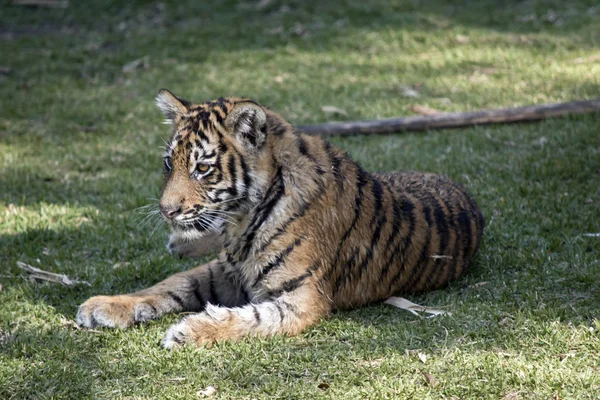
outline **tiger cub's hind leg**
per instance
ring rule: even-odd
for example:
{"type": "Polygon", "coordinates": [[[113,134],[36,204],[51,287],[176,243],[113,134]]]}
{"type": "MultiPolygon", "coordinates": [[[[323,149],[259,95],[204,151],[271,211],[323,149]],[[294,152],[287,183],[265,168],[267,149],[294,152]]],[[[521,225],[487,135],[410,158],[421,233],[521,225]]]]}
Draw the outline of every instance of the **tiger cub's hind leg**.
{"type": "Polygon", "coordinates": [[[203,345],[222,340],[236,340],[248,336],[256,336],[267,337],[279,334],[294,335],[313,325],[330,312],[330,307],[325,298],[313,288],[306,285],[291,292],[285,293],[276,298],[259,303],[250,303],[243,306],[230,308],[208,305],[205,311],[185,318],[180,322],[169,329],[162,343],[164,347],[169,348],[186,344],[203,345]]]}
{"type": "Polygon", "coordinates": [[[96,296],[89,299],[80,306],[75,320],[79,325],[90,328],[101,327],[126,328],[136,323],[145,322],[173,312],[192,311],[199,311],[204,309],[207,303],[220,304],[231,306],[244,304],[244,293],[227,279],[221,264],[215,260],[191,270],[176,274],[149,288],[135,293],[112,296],[96,296]]]}

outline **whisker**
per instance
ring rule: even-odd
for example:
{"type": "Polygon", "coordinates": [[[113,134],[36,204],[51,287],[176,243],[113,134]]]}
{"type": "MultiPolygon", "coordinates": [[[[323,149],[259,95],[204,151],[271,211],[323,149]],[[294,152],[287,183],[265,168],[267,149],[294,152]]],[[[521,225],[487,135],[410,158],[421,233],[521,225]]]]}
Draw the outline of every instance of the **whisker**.
{"type": "Polygon", "coordinates": [[[218,222],[216,218],[211,219],[213,220],[205,220],[210,227],[216,232],[220,231],[218,229],[217,221],[218,222]]]}
{"type": "Polygon", "coordinates": [[[242,212],[226,210],[221,210],[217,209],[207,208],[206,211],[215,212],[221,213],[225,215],[238,215],[242,214],[242,212]]]}
{"type": "MultiPolygon", "coordinates": [[[[157,202],[156,203],[152,203],[136,208],[137,214],[138,214],[135,219],[140,229],[145,229],[150,226],[154,225],[155,227],[152,232],[153,233],[157,226],[161,223],[162,219],[160,216],[160,211],[157,202]]],[[[148,200],[154,201],[158,201],[158,199],[152,198],[148,198],[148,200]]]]}
{"type": "Polygon", "coordinates": [[[208,204],[204,205],[205,207],[208,206],[216,206],[229,203],[230,202],[239,200],[244,199],[247,197],[245,196],[238,196],[240,197],[235,197],[230,199],[224,200],[217,203],[208,204]]]}
{"type": "Polygon", "coordinates": [[[153,225],[161,222],[163,220],[162,219],[158,213],[153,213],[155,214],[149,214],[145,216],[142,220],[138,222],[139,226],[143,229],[151,225],[153,225]]]}
{"type": "Polygon", "coordinates": [[[157,229],[161,226],[164,221],[162,218],[159,218],[155,224],[155,225],[150,233],[150,235],[148,236],[152,237],[157,229]]]}
{"type": "Polygon", "coordinates": [[[233,224],[237,225],[237,220],[235,220],[232,216],[225,214],[221,214],[217,212],[209,210],[205,211],[206,214],[211,216],[221,218],[233,224]]]}

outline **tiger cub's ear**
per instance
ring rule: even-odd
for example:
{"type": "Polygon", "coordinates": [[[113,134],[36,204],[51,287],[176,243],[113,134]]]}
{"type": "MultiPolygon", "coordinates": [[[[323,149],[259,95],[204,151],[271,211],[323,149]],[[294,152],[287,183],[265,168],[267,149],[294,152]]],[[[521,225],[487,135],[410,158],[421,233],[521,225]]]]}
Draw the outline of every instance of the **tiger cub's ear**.
{"type": "Polygon", "coordinates": [[[231,131],[235,137],[248,147],[259,149],[264,143],[266,139],[266,131],[267,117],[265,111],[256,103],[252,101],[242,101],[237,103],[229,113],[225,121],[226,128],[231,131]]]}
{"type": "Polygon", "coordinates": [[[167,119],[168,123],[169,122],[173,121],[177,115],[181,115],[187,112],[190,104],[188,101],[179,98],[167,89],[160,89],[157,95],[156,99],[156,103],[158,107],[167,119]]]}

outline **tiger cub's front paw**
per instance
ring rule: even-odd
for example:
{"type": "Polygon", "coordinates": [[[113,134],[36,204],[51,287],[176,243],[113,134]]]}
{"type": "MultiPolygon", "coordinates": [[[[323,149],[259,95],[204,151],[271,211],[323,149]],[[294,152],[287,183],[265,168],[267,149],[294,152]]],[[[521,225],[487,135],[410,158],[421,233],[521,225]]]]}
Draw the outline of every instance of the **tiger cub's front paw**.
{"type": "Polygon", "coordinates": [[[89,299],[79,307],[76,318],[76,324],[87,328],[102,327],[120,328],[124,329],[138,322],[144,322],[159,317],[157,309],[151,300],[133,296],[123,295],[118,296],[96,296],[89,299]]]}
{"type": "Polygon", "coordinates": [[[163,347],[170,349],[189,344],[199,346],[204,345],[211,346],[216,340],[227,338],[224,334],[227,330],[226,323],[229,313],[227,309],[208,304],[207,311],[189,316],[178,323],[171,326],[167,332],[162,342],[163,347]]]}

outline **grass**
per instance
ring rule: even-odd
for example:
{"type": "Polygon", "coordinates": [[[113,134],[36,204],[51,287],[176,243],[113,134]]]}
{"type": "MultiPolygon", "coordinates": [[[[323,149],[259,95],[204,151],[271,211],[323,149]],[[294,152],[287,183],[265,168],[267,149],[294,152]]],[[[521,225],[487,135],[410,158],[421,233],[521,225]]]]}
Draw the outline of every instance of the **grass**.
{"type": "Polygon", "coordinates": [[[23,8],[2,1],[0,104],[0,398],[197,398],[198,390],[217,385],[216,399],[241,398],[590,399],[600,397],[600,238],[584,234],[600,232],[600,115],[592,114],[534,123],[387,136],[333,139],[369,170],[417,169],[446,174],[465,184],[480,204],[488,220],[483,246],[468,275],[446,289],[409,298],[418,303],[449,309],[453,315],[424,319],[382,304],[339,314],[296,337],[223,343],[209,349],[164,350],[158,345],[168,326],[181,318],[175,315],[129,330],[78,331],[71,323],[78,305],[93,294],[127,292],[145,287],[197,262],[171,258],[164,249],[167,232],[162,227],[152,234],[139,225],[137,209],[160,195],[162,138],[168,133],[152,100],[160,86],[197,101],[229,95],[249,95],[301,125],[341,117],[323,114],[320,107],[331,104],[348,112],[348,119],[373,119],[407,114],[412,103],[450,111],[594,98],[600,95],[600,10],[595,1],[351,1],[235,2],[165,2],[73,1],[66,10],[23,8]],[[91,286],[66,287],[27,280],[16,266],[16,260],[89,281],[91,286]],[[122,67],[145,56],[139,68],[125,73],[122,67]],[[405,86],[418,90],[419,98],[403,97],[405,86]],[[436,385],[427,384],[425,373],[435,378],[436,385]]]}

